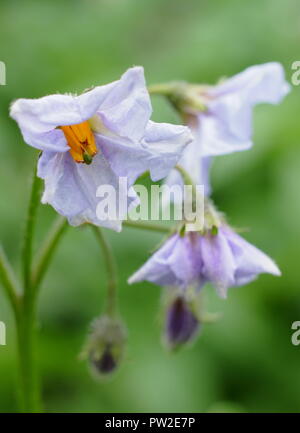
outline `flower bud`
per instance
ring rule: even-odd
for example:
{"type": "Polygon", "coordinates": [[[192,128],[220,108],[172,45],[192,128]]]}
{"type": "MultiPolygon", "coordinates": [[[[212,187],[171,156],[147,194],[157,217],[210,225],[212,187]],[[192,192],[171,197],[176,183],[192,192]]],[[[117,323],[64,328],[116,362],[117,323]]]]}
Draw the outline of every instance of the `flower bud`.
{"type": "Polygon", "coordinates": [[[192,304],[185,299],[184,296],[178,295],[172,301],[168,308],[166,313],[165,332],[165,338],[168,346],[173,349],[179,346],[189,342],[193,340],[198,333],[200,326],[200,322],[195,312],[193,311],[192,304]]]}
{"type": "Polygon", "coordinates": [[[88,361],[92,371],[97,377],[106,376],[114,372],[119,366],[123,358],[127,339],[127,332],[123,323],[120,319],[111,317],[106,315],[104,315],[92,322],[91,329],[83,355],[88,361]]]}
{"type": "Polygon", "coordinates": [[[182,81],[172,82],[159,85],[154,85],[149,87],[150,93],[155,94],[161,94],[165,96],[179,113],[183,115],[198,115],[199,112],[203,112],[207,111],[207,107],[208,103],[211,98],[208,93],[208,90],[212,87],[208,85],[204,85],[192,84],[182,81]]]}

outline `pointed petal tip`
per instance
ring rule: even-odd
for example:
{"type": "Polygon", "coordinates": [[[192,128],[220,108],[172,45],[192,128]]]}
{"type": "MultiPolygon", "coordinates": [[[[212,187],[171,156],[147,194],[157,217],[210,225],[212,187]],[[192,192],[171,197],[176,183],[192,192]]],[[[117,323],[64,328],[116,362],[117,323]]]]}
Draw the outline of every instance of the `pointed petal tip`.
{"type": "Polygon", "coordinates": [[[263,253],[265,257],[264,268],[260,271],[263,273],[268,273],[275,276],[281,276],[282,274],[278,266],[274,260],[270,257],[267,255],[263,253]]]}
{"type": "Polygon", "coordinates": [[[275,262],[272,259],[272,267],[270,268],[270,272],[268,272],[275,276],[279,276],[278,277],[282,276],[282,272],[281,271],[275,262]]]}
{"type": "Polygon", "coordinates": [[[128,78],[128,76],[134,77],[140,79],[145,80],[144,75],[144,68],[141,66],[134,66],[128,69],[123,73],[122,78],[128,78]]]}
{"type": "Polygon", "coordinates": [[[18,116],[21,110],[20,104],[22,104],[23,99],[16,99],[12,101],[9,106],[9,113],[10,117],[14,119],[16,121],[18,120],[18,116]]]}
{"type": "Polygon", "coordinates": [[[138,281],[135,277],[136,274],[134,274],[127,279],[127,283],[130,285],[133,284],[138,281]]]}
{"type": "Polygon", "coordinates": [[[144,74],[144,67],[139,65],[135,65],[130,68],[128,69],[133,71],[135,72],[140,74],[140,73],[144,74]]]}

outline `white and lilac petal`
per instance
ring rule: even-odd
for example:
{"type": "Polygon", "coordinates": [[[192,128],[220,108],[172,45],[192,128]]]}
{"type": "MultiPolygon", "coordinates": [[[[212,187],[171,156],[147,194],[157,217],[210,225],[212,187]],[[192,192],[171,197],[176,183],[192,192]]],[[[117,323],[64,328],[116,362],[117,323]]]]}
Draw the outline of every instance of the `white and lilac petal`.
{"type": "Polygon", "coordinates": [[[264,253],[228,228],[224,228],[223,232],[227,239],[233,254],[236,265],[235,278],[235,285],[238,286],[245,284],[253,280],[261,273],[268,273],[279,277],[281,273],[278,267],[274,261],[264,253]]]}
{"type": "Polygon", "coordinates": [[[60,126],[77,124],[89,119],[95,113],[94,108],[91,110],[92,106],[86,107],[86,111],[82,111],[77,99],[82,97],[92,99],[94,94],[100,98],[98,89],[102,92],[103,88],[97,88],[79,97],[75,97],[70,95],[52,95],[37,99],[20,99],[13,103],[11,107],[10,114],[17,122],[20,128],[25,142],[35,148],[42,150],[61,152],[65,152],[69,149],[66,139],[62,130],[56,128],[60,126]]]}
{"type": "Polygon", "coordinates": [[[47,178],[53,178],[53,183],[56,183],[57,179],[62,173],[61,164],[63,160],[64,155],[56,152],[48,151],[43,151],[40,155],[37,166],[37,176],[45,180],[47,178]]]}
{"type": "MultiPolygon", "coordinates": [[[[200,179],[195,184],[204,188],[204,195],[209,196],[211,192],[210,177],[210,168],[212,164],[212,158],[206,157],[199,160],[194,160],[195,164],[193,164],[195,170],[191,171],[191,164],[187,165],[183,160],[183,159],[179,161],[179,165],[183,167],[188,173],[192,173],[194,178],[200,179]]],[[[170,190],[163,189],[162,196],[162,206],[165,207],[170,206],[170,201],[177,205],[181,205],[184,191],[183,189],[184,183],[181,175],[178,171],[174,169],[170,173],[166,178],[163,184],[167,186],[171,189],[174,186],[178,186],[181,188],[182,194],[170,194],[170,190]]]]}
{"type": "Polygon", "coordinates": [[[145,133],[143,144],[143,148],[148,152],[148,160],[147,164],[149,167],[150,174],[153,181],[159,180],[167,176],[171,170],[179,161],[186,146],[193,141],[192,133],[188,127],[163,123],[156,123],[149,120],[145,133]]]}
{"type": "Polygon", "coordinates": [[[247,68],[243,71],[215,86],[210,88],[209,92],[212,96],[220,98],[230,94],[238,94],[240,98],[242,98],[251,104],[264,103],[278,104],[289,92],[291,87],[290,86],[285,79],[285,75],[284,70],[281,64],[277,62],[270,62],[265,64],[255,65],[247,68]]]}
{"type": "Polygon", "coordinates": [[[195,130],[193,130],[194,135],[194,139],[186,148],[181,159],[178,164],[183,167],[192,177],[195,184],[204,186],[204,192],[207,197],[211,193],[210,178],[210,170],[212,162],[212,158],[203,156],[204,141],[201,136],[198,136],[195,130]]]}
{"type": "Polygon", "coordinates": [[[82,123],[94,116],[97,112],[103,115],[103,121],[107,122],[110,129],[122,135],[140,137],[143,132],[151,114],[151,106],[144,79],[142,68],[131,68],[119,80],[103,86],[99,86],[78,96],[72,95],[55,94],[36,99],[18,99],[11,105],[10,112],[11,117],[18,123],[26,143],[41,150],[45,150],[63,152],[67,150],[65,137],[61,131],[56,130],[57,127],[82,123]]]}
{"type": "Polygon", "coordinates": [[[162,286],[172,286],[184,289],[197,281],[201,270],[201,262],[197,262],[197,257],[194,253],[193,248],[188,238],[189,237],[181,237],[178,235],[174,235],[168,239],[160,249],[134,274],[128,280],[130,284],[141,281],[146,280],[162,286]]]}
{"type": "MultiPolygon", "coordinates": [[[[210,177],[210,169],[212,162],[212,158],[210,157],[203,156],[203,150],[205,141],[201,139],[203,134],[202,128],[194,127],[190,127],[194,139],[187,145],[183,152],[182,157],[179,161],[178,164],[186,170],[192,177],[195,184],[203,186],[205,195],[209,196],[211,192],[210,177]]],[[[167,186],[171,187],[174,185],[184,186],[181,174],[176,170],[172,170],[164,182],[167,186]]],[[[169,205],[170,197],[168,193],[162,195],[162,202],[164,206],[169,205]]],[[[181,197],[176,198],[171,198],[175,203],[180,204],[181,202],[181,197]]]]}
{"type": "Polygon", "coordinates": [[[83,118],[78,105],[74,96],[70,95],[55,94],[35,99],[18,99],[11,105],[10,112],[11,117],[18,123],[22,131],[26,130],[35,135],[51,131],[58,126],[81,123],[83,118]]]}
{"type": "Polygon", "coordinates": [[[163,246],[156,251],[146,262],[145,264],[128,279],[128,284],[136,283],[142,281],[149,281],[156,284],[163,286],[176,286],[178,282],[176,277],[173,273],[169,266],[168,261],[169,257],[172,253],[172,251],[177,242],[177,238],[173,236],[165,242],[163,246]]]}
{"type": "Polygon", "coordinates": [[[239,110],[237,114],[232,116],[232,108],[231,104],[227,105],[224,101],[220,101],[210,110],[199,117],[198,127],[201,132],[201,137],[202,157],[216,156],[249,149],[252,145],[251,136],[251,112],[248,106],[241,110],[239,110]]]}
{"type": "MultiPolygon", "coordinates": [[[[119,84],[119,80],[105,85],[97,86],[79,95],[74,96],[74,99],[78,107],[78,111],[81,115],[81,119],[82,119],[79,123],[89,119],[97,113],[97,112],[109,97],[110,94],[114,92],[114,90],[119,84]]],[[[71,124],[70,122],[65,125],[71,124]]]]}
{"type": "Polygon", "coordinates": [[[183,196],[183,182],[182,178],[180,174],[177,170],[172,170],[169,175],[168,175],[164,181],[164,185],[165,185],[169,188],[167,189],[163,189],[162,192],[161,202],[163,208],[167,208],[172,202],[176,205],[180,206],[182,204],[183,196]],[[170,194],[170,190],[171,190],[173,186],[180,186],[180,188],[181,194],[170,194]]]}
{"type": "Polygon", "coordinates": [[[70,154],[60,154],[48,152],[43,152],[43,153],[39,160],[38,171],[38,175],[44,179],[45,183],[45,187],[41,202],[45,204],[47,203],[51,204],[57,212],[69,219],[82,212],[90,206],[87,194],[83,194],[79,180],[77,169],[77,164],[75,164],[70,154]]]}
{"type": "Polygon", "coordinates": [[[199,127],[202,131],[203,155],[207,156],[212,155],[220,155],[248,149],[252,146],[251,135],[252,137],[252,111],[255,104],[262,103],[270,103],[275,104],[279,103],[289,90],[289,86],[284,78],[284,72],[282,66],[278,63],[273,62],[261,65],[253,66],[207,91],[209,98],[207,106],[208,110],[199,116],[199,127]]]}
{"type": "Polygon", "coordinates": [[[205,196],[209,196],[211,194],[211,190],[210,173],[213,160],[211,157],[203,157],[200,162],[200,176],[201,176],[200,180],[199,185],[203,185],[204,189],[204,192],[205,196]]]}
{"type": "Polygon", "coordinates": [[[59,126],[78,124],[91,118],[97,111],[107,97],[120,82],[116,81],[106,85],[96,87],[78,96],[69,94],[54,94],[35,99],[19,99],[12,103],[10,110],[10,115],[19,125],[23,129],[29,130],[33,134],[48,132],[59,126]]]}
{"type": "Polygon", "coordinates": [[[114,172],[121,177],[126,177],[129,185],[133,184],[139,175],[148,170],[148,152],[139,144],[135,144],[127,139],[111,135],[107,135],[95,134],[97,145],[114,172]]]}
{"type": "MultiPolygon", "coordinates": [[[[38,175],[45,180],[45,187],[42,202],[51,204],[55,209],[59,213],[67,218],[70,224],[76,226],[85,223],[91,223],[100,226],[111,228],[117,231],[121,230],[121,221],[125,215],[117,215],[117,219],[99,219],[96,210],[100,200],[97,196],[97,190],[100,185],[110,185],[114,187],[117,198],[120,191],[119,179],[111,169],[109,165],[101,154],[95,156],[91,165],[81,164],[75,163],[70,154],[57,154],[49,152],[44,152],[39,161],[38,175]]],[[[135,199],[135,197],[131,196],[128,200],[129,207],[135,199]]],[[[116,203],[116,210],[119,210],[116,203]]]]}
{"type": "Polygon", "coordinates": [[[177,242],[175,246],[169,259],[169,266],[173,271],[177,278],[181,283],[180,287],[184,289],[190,286],[195,284],[200,285],[201,276],[202,264],[199,245],[197,241],[195,241],[193,233],[189,234],[191,235],[181,236],[177,235],[177,242]]]}
{"type": "Polygon", "coordinates": [[[135,67],[126,71],[107,96],[97,112],[104,124],[109,130],[122,137],[126,137],[135,140],[140,140],[144,134],[145,129],[152,113],[152,108],[149,94],[146,85],[144,75],[144,71],[142,67],[135,67]]]}
{"type": "Polygon", "coordinates": [[[69,148],[62,130],[56,129],[57,126],[62,125],[68,120],[72,123],[78,123],[78,109],[76,109],[76,104],[73,97],[68,95],[51,95],[38,99],[20,99],[14,102],[10,109],[10,115],[18,124],[22,133],[25,142],[31,146],[41,150],[61,152],[66,152],[69,148]]]}
{"type": "Polygon", "coordinates": [[[62,153],[71,150],[67,143],[67,141],[63,132],[61,129],[55,129],[48,132],[41,133],[37,134],[34,134],[30,131],[25,129],[22,131],[23,137],[25,142],[35,148],[42,151],[46,151],[62,153]]]}
{"type": "Polygon", "coordinates": [[[106,159],[114,171],[118,176],[127,177],[129,185],[132,185],[141,174],[149,170],[152,180],[158,180],[166,176],[177,163],[181,156],[182,152],[191,138],[190,133],[188,128],[175,125],[157,124],[150,121],[146,129],[145,136],[142,142],[137,142],[124,138],[109,134],[95,134],[98,145],[106,159]]]}
{"type": "Polygon", "coordinates": [[[206,235],[200,237],[200,241],[203,264],[203,275],[215,286],[220,297],[226,298],[227,294],[227,290],[229,287],[234,285],[235,279],[234,279],[236,268],[234,257],[225,236],[220,232],[216,235],[206,235]]]}

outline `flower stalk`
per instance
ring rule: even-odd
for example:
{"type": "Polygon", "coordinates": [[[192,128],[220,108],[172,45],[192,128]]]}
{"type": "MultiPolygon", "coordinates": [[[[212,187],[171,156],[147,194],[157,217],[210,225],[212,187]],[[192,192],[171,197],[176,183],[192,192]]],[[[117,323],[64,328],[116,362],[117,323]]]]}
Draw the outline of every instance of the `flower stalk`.
{"type": "Polygon", "coordinates": [[[20,394],[21,410],[22,412],[31,413],[40,412],[40,395],[39,382],[37,368],[36,350],[37,334],[36,311],[36,296],[23,295],[20,311],[20,315],[16,317],[16,322],[18,346],[20,374],[20,394]]]}
{"type": "Polygon", "coordinates": [[[133,228],[162,233],[170,233],[171,229],[168,225],[149,223],[145,221],[124,220],[123,222],[123,226],[133,228]]]}
{"type": "Polygon", "coordinates": [[[17,316],[19,312],[20,298],[20,291],[18,287],[18,282],[4,251],[0,244],[0,280],[6,292],[8,298],[16,316],[17,316]]]}
{"type": "Polygon", "coordinates": [[[16,322],[20,369],[21,410],[25,412],[40,412],[40,397],[37,368],[36,355],[37,324],[36,321],[36,310],[37,294],[32,283],[31,278],[33,243],[33,239],[37,210],[40,200],[40,191],[41,181],[36,175],[35,169],[33,177],[30,199],[25,229],[22,254],[23,276],[23,292],[21,296],[19,314],[15,316],[16,322]]]}
{"type": "Polygon", "coordinates": [[[68,226],[68,224],[65,218],[58,216],[48,234],[42,246],[37,255],[36,265],[33,270],[32,284],[36,291],[41,283],[44,277],[53,256],[60,241],[68,226]]]}
{"type": "Polygon", "coordinates": [[[32,248],[37,209],[40,199],[40,181],[36,176],[36,171],[34,173],[24,237],[22,253],[23,277],[23,290],[19,287],[21,285],[16,277],[4,252],[2,246],[0,246],[0,280],[5,290],[13,310],[16,324],[19,359],[19,379],[20,383],[19,388],[20,407],[22,412],[40,412],[40,394],[36,354],[37,330],[36,313],[38,290],[58,244],[67,226],[66,222],[63,218],[59,217],[53,225],[38,255],[39,258],[34,268],[32,265],[32,248]]]}
{"type": "Polygon", "coordinates": [[[33,235],[36,218],[37,210],[40,199],[41,179],[38,178],[36,174],[36,168],[34,171],[31,190],[31,194],[29,204],[28,211],[25,228],[22,252],[23,278],[24,282],[24,289],[28,292],[30,289],[31,284],[30,283],[31,265],[32,261],[33,239],[33,235]]]}
{"type": "MultiPolygon", "coordinates": [[[[10,299],[14,308],[16,324],[19,356],[20,374],[20,394],[21,410],[24,412],[40,412],[41,408],[40,401],[40,391],[37,367],[37,352],[36,348],[37,340],[37,323],[36,312],[37,306],[38,290],[58,244],[67,226],[66,221],[62,218],[58,218],[49,233],[38,255],[37,265],[32,266],[33,246],[33,238],[36,220],[37,209],[40,201],[40,180],[36,175],[35,171],[32,183],[32,187],[25,230],[22,254],[23,274],[23,291],[21,295],[17,296],[15,290],[12,285],[13,278],[8,266],[3,269],[7,271],[3,277],[7,276],[6,281],[11,282],[10,299]]],[[[1,260],[2,264],[6,261],[1,260]]]]}
{"type": "Polygon", "coordinates": [[[106,312],[108,316],[113,317],[117,314],[117,278],[116,265],[113,254],[112,250],[103,233],[100,228],[95,226],[91,226],[97,240],[102,250],[106,268],[107,272],[107,299],[106,312]]]}

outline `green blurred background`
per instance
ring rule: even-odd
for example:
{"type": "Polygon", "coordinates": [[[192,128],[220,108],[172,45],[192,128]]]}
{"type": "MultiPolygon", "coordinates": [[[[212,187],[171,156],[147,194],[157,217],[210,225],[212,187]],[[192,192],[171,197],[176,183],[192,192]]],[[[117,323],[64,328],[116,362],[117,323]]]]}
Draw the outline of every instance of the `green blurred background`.
{"type": "MultiPolygon", "coordinates": [[[[280,106],[263,105],[256,108],[254,118],[254,148],[250,151],[219,158],[213,168],[214,198],[234,226],[251,228],[243,236],[274,257],[284,274],[280,279],[263,274],[256,282],[238,289],[231,289],[227,301],[219,300],[210,286],[205,289],[209,310],[223,312],[223,319],[216,324],[203,327],[202,335],[193,347],[174,354],[167,353],[160,344],[160,288],[150,284],[126,285],[126,278],[144,262],[152,248],[160,241],[160,235],[126,229],[120,234],[107,232],[115,251],[119,267],[121,312],[129,328],[129,342],[126,360],[122,368],[110,382],[98,383],[91,378],[84,362],[77,359],[90,322],[102,310],[105,288],[105,271],[98,246],[89,230],[70,229],[64,238],[44,283],[39,305],[39,358],[46,410],[63,412],[216,411],[236,411],[259,412],[300,411],[300,348],[291,344],[291,323],[300,319],[299,252],[300,231],[299,224],[300,206],[298,189],[300,180],[300,154],[299,90],[296,86],[280,106]]],[[[230,76],[253,64],[275,61],[282,62],[290,82],[292,61],[299,60],[300,14],[297,0],[212,1],[208,0],[71,0],[24,1],[0,0],[0,59],[7,65],[7,86],[0,86],[0,195],[0,238],[13,264],[19,269],[20,242],[29,192],[30,178],[36,152],[23,142],[16,124],[8,116],[9,102],[18,97],[37,97],[56,92],[73,92],[117,79],[131,65],[144,65],[148,83],[177,79],[213,83],[221,76],[230,76]]],[[[15,387],[17,368],[14,324],[8,303],[0,290],[0,319],[7,324],[7,346],[0,346],[0,412],[15,411],[17,407],[15,387]]],[[[36,241],[41,241],[55,216],[53,209],[43,205],[40,209],[36,241]]],[[[155,98],[153,119],[161,121],[179,122],[165,101],[155,98]]]]}

